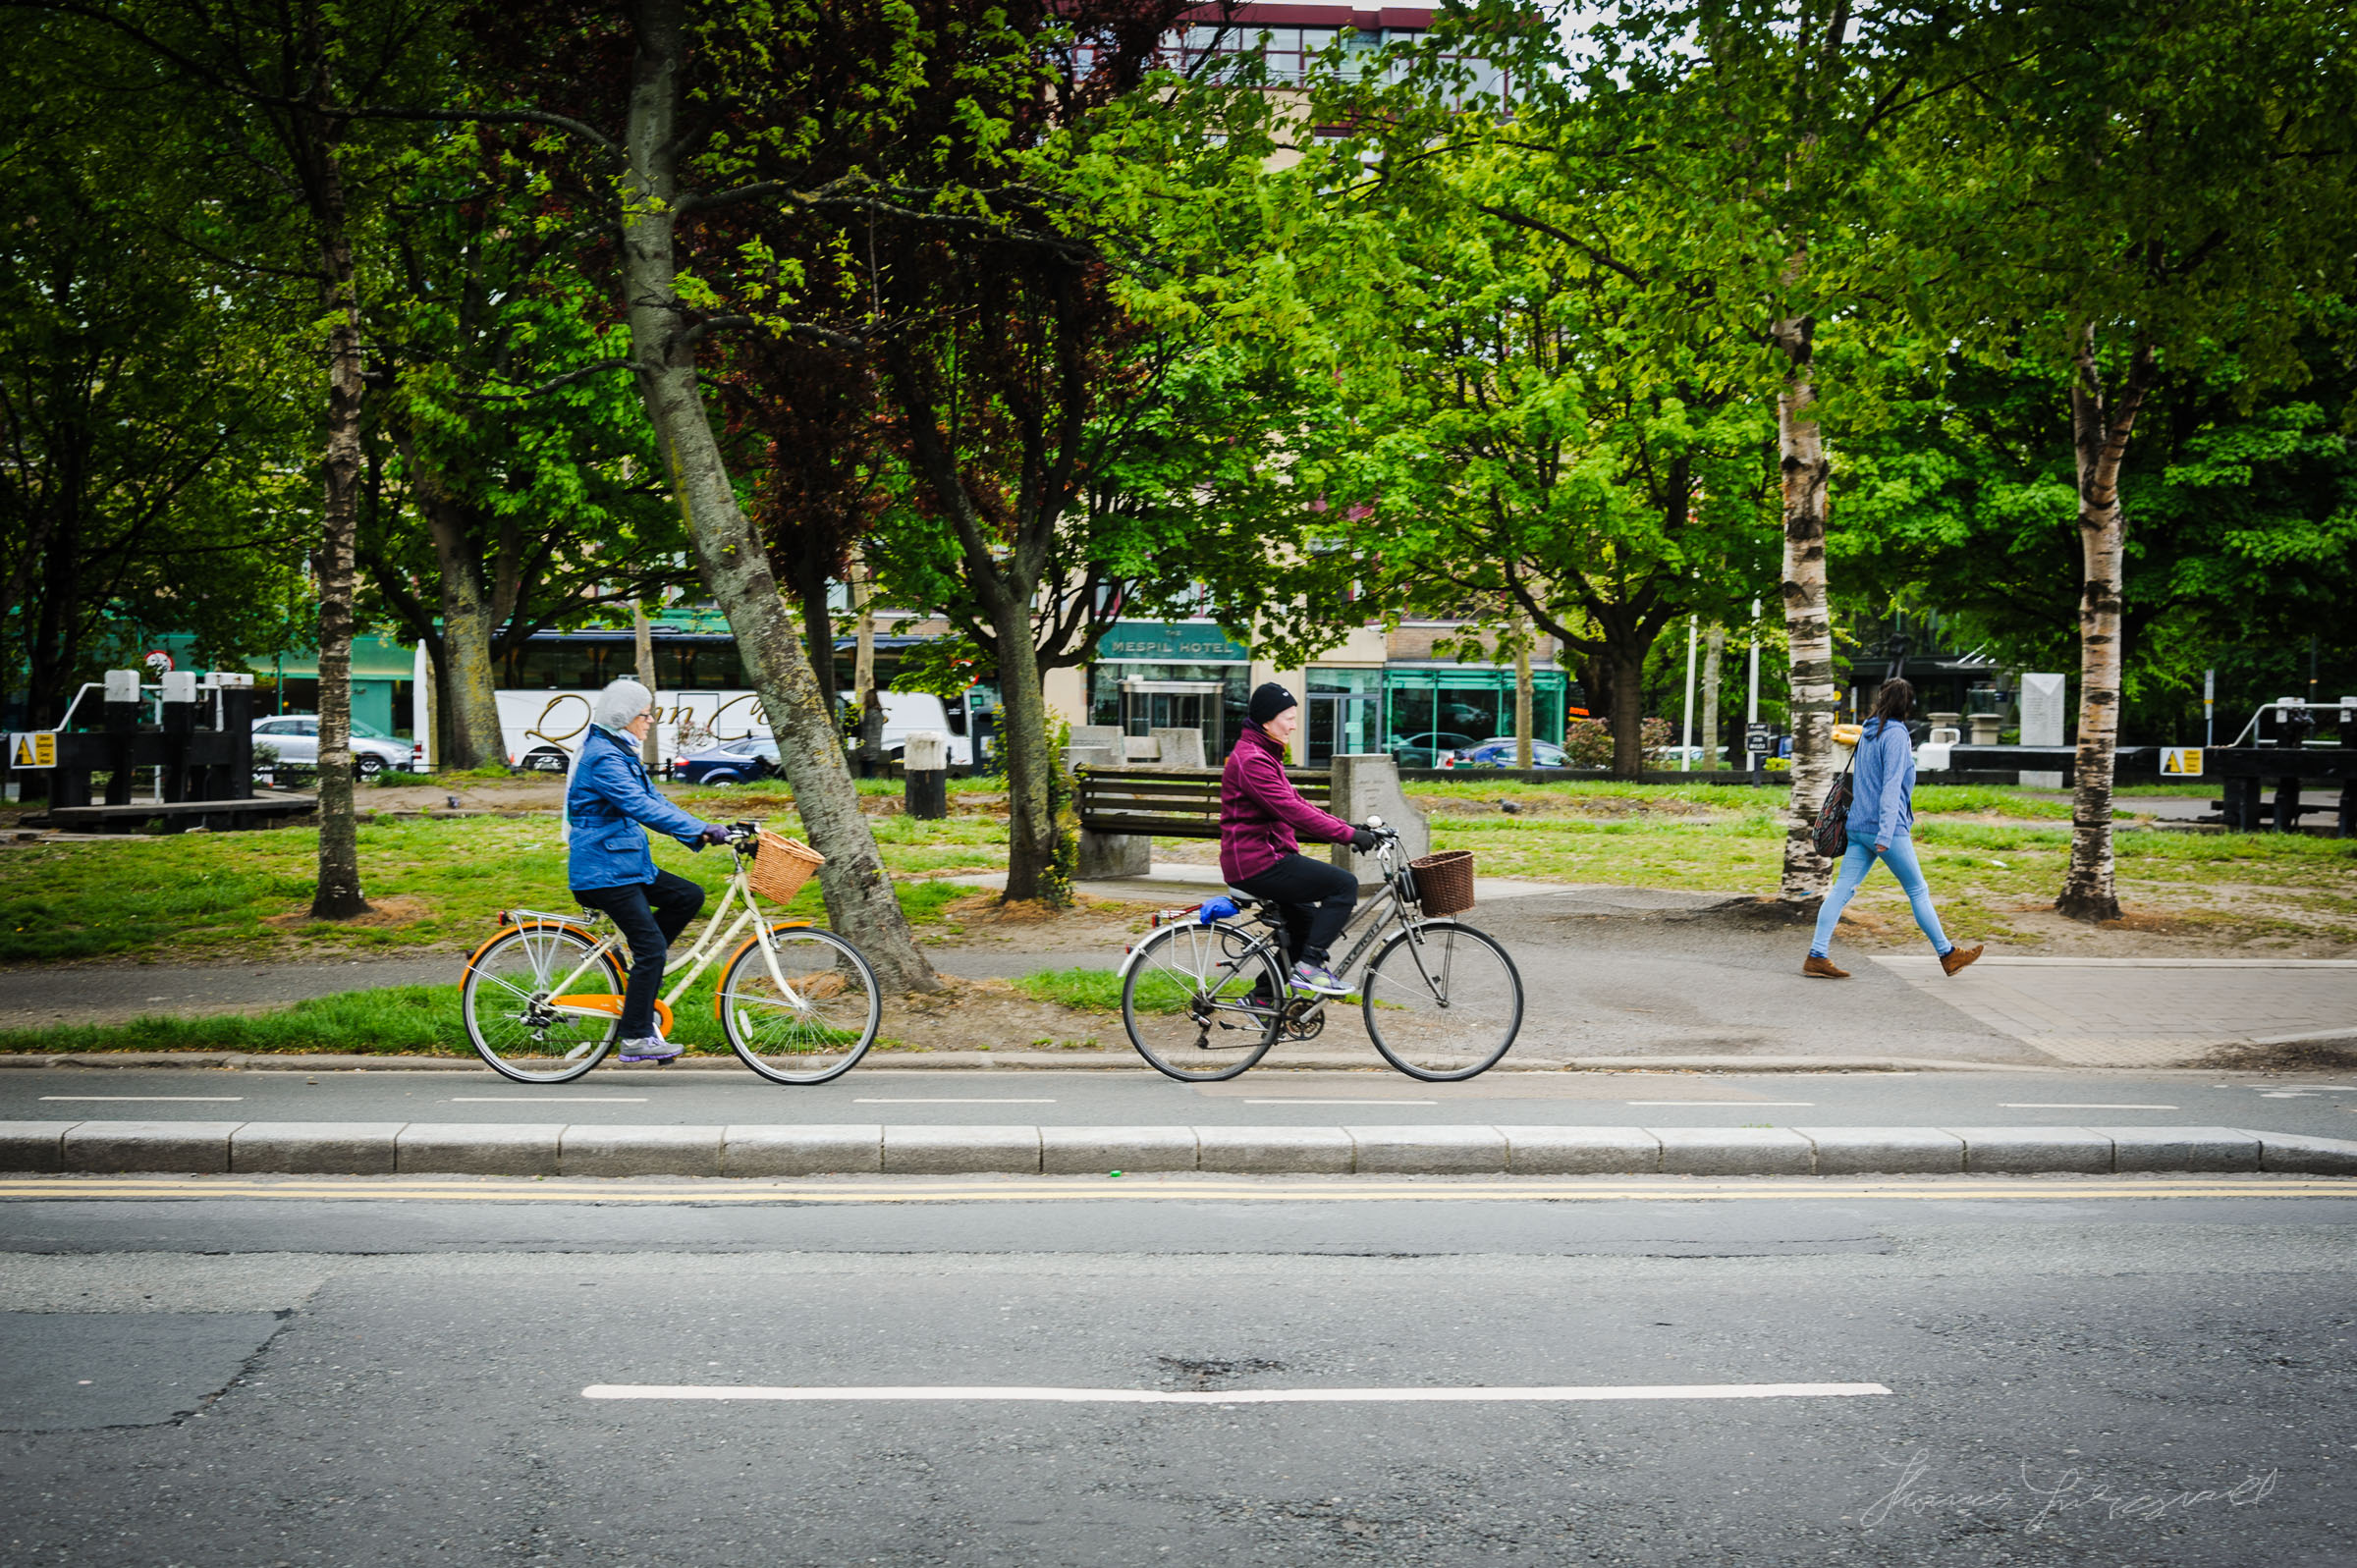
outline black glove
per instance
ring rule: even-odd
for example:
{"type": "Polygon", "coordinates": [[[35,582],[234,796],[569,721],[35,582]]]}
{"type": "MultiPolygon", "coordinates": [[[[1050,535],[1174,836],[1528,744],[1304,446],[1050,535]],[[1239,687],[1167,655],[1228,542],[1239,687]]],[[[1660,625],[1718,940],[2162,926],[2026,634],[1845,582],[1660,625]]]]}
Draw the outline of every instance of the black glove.
{"type": "Polygon", "coordinates": [[[1352,836],[1349,841],[1353,851],[1360,853],[1370,852],[1381,840],[1381,836],[1366,826],[1357,826],[1352,831],[1352,836]]]}
{"type": "Polygon", "coordinates": [[[729,830],[723,826],[706,824],[700,831],[700,843],[717,846],[729,842],[729,830]]]}

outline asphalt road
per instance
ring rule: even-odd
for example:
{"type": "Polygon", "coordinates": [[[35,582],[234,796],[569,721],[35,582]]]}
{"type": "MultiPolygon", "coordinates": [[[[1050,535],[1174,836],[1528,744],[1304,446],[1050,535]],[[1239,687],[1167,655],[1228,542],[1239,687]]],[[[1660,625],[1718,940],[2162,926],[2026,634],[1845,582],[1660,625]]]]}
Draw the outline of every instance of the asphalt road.
{"type": "Polygon", "coordinates": [[[1111,1195],[1101,1182],[874,1182],[754,1190],[722,1204],[691,1183],[364,1183],[216,1180],[170,1201],[100,1197],[128,1186],[67,1181],[0,1208],[0,1535],[11,1561],[77,1564],[2170,1564],[2318,1568],[2350,1562],[2351,1280],[2357,1202],[2330,1183],[2237,1180],[1703,1183],[1395,1183],[1173,1178],[1111,1195]]]}
{"type": "Polygon", "coordinates": [[[857,1071],[827,1085],[786,1088],[755,1080],[749,1072],[609,1066],[565,1086],[515,1085],[483,1068],[447,1072],[235,1072],[191,1069],[22,1070],[0,1073],[0,1119],[401,1121],[625,1124],[827,1123],[1112,1125],[1441,1123],[1705,1126],[1781,1125],[2220,1125],[2357,1140],[2357,1076],[2133,1071],[1789,1073],[1495,1072],[1462,1084],[1423,1084],[1387,1072],[1254,1072],[1217,1085],[1185,1085],[1139,1066],[1134,1071],[857,1071]]]}

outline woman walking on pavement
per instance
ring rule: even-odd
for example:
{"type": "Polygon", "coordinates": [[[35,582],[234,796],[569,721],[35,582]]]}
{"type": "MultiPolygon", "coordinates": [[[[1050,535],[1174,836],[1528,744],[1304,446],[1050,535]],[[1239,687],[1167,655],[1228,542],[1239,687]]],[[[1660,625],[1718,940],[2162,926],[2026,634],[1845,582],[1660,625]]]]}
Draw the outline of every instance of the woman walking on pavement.
{"type": "Polygon", "coordinates": [[[1224,766],[1222,788],[1220,865],[1228,884],[1276,905],[1294,963],[1290,980],[1295,991],[1342,996],[1348,989],[1327,969],[1330,946],[1346,924],[1356,901],[1357,880],[1349,871],[1299,854],[1297,835],[1368,851],[1378,840],[1374,831],[1354,827],[1311,805],[1285,775],[1286,748],[1300,723],[1298,700],[1281,683],[1261,685],[1250,698],[1247,724],[1224,766]]]}
{"type": "Polygon", "coordinates": [[[1820,978],[1848,979],[1848,972],[1835,965],[1829,956],[1830,943],[1840,915],[1877,859],[1888,865],[1909,897],[1915,920],[1939,955],[1944,971],[1950,977],[1982,955],[1982,945],[1960,949],[1945,936],[1910,841],[1911,798],[1916,780],[1912,741],[1904,723],[1915,697],[1910,682],[1894,677],[1881,686],[1856,747],[1847,844],[1834,888],[1825,895],[1803,974],[1820,978]]]}
{"type": "Polygon", "coordinates": [[[569,844],[569,884],[577,903],[606,912],[629,942],[632,957],[619,1027],[621,1061],[668,1061],[682,1054],[682,1047],[664,1040],[654,1016],[669,946],[700,911],[706,894],[694,881],[655,868],[642,823],[658,829],[694,850],[727,841],[727,829],[692,818],[654,789],[640,758],[640,746],[654,720],[651,691],[636,680],[622,678],[609,683],[594,700],[590,724],[567,784],[563,834],[569,844]]]}

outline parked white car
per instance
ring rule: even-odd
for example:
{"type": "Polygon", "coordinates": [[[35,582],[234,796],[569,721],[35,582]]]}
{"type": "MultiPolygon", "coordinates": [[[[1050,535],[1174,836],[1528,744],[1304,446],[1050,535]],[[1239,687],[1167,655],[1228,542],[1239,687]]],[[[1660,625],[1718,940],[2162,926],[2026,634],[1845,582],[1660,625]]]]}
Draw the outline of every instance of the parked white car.
{"type": "MultiPolygon", "coordinates": [[[[388,768],[418,772],[422,765],[422,751],[412,743],[388,734],[360,720],[352,721],[352,746],[357,779],[369,783],[388,768]]],[[[318,757],[318,721],[315,715],[281,715],[254,720],[252,730],[255,742],[273,747],[280,762],[303,768],[316,768],[318,757]]]]}

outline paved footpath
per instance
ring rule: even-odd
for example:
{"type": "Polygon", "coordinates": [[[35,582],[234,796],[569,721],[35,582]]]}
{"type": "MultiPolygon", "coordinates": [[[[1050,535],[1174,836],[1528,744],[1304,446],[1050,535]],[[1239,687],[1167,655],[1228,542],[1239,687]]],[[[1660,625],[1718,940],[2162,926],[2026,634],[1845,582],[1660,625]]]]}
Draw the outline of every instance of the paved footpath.
{"type": "MultiPolygon", "coordinates": [[[[1515,954],[1529,1000],[1515,1063],[1774,1059],[1894,1065],[2144,1067],[2198,1064],[2217,1051],[2357,1041],[2357,959],[2059,959],[1996,955],[1948,978],[1927,953],[1845,958],[1855,978],[1832,983],[1799,975],[1806,931],[1767,926],[1715,907],[1714,897],[1629,889],[1520,890],[1483,905],[1471,918],[1515,954]]],[[[0,1029],[261,1007],[362,987],[452,983],[459,961],[448,954],[388,960],[179,967],[113,965],[0,971],[0,1029]]],[[[934,950],[935,963],[950,974],[985,979],[1120,959],[1118,947],[1088,955],[976,944],[934,950]]],[[[1271,1064],[1341,1051],[1376,1064],[1353,1019],[1306,1051],[1281,1046],[1271,1064]]]]}

